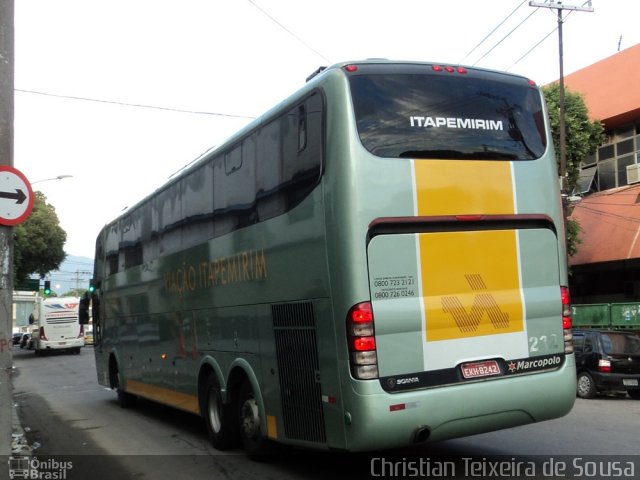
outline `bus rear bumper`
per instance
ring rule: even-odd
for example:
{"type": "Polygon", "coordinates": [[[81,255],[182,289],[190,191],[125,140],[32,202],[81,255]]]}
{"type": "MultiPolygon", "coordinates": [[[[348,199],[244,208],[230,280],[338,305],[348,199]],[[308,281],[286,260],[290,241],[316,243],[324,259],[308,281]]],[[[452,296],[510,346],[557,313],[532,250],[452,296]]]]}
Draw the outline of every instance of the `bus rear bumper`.
{"type": "Polygon", "coordinates": [[[38,343],[36,348],[40,350],[64,350],[78,348],[85,346],[84,339],[75,339],[62,342],[50,341],[46,341],[40,340],[38,343]]]}
{"type": "Polygon", "coordinates": [[[488,381],[394,394],[382,393],[366,395],[355,394],[354,403],[349,409],[350,424],[345,427],[346,450],[361,451],[408,446],[418,443],[438,441],[493,431],[548,420],[566,415],[574,405],[576,393],[575,359],[573,355],[567,355],[566,360],[559,370],[488,381]]]}

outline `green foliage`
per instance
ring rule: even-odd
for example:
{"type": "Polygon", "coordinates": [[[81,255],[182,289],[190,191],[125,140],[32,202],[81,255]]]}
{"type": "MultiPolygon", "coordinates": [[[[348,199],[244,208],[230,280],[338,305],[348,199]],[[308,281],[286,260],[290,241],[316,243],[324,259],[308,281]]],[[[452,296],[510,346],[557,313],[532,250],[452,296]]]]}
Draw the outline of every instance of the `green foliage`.
{"type": "MultiPolygon", "coordinates": [[[[569,194],[574,191],[578,182],[581,162],[588,155],[595,153],[596,149],[605,141],[604,127],[600,121],[590,121],[587,107],[581,94],[565,89],[565,132],[567,189],[569,194]]],[[[560,172],[560,129],[559,125],[560,113],[560,104],[559,99],[560,95],[559,82],[542,87],[547,104],[553,140],[559,172],[560,172]]],[[[566,223],[567,245],[567,252],[569,256],[576,254],[581,243],[580,236],[581,229],[579,223],[572,219],[567,219],[566,223]]]]}
{"type": "MultiPolygon", "coordinates": [[[[581,161],[588,155],[595,153],[596,149],[605,141],[604,127],[600,121],[590,121],[587,107],[581,94],[576,92],[572,92],[565,88],[565,119],[566,167],[568,191],[572,192],[578,181],[581,161]]],[[[559,126],[560,110],[559,97],[560,92],[558,82],[542,87],[547,103],[558,168],[560,168],[560,157],[559,126]]]]}
{"type": "Polygon", "coordinates": [[[88,291],[85,289],[79,288],[81,289],[72,289],[60,295],[63,297],[81,297],[88,291]]]}
{"type": "Polygon", "coordinates": [[[582,243],[579,235],[582,230],[579,223],[575,220],[571,219],[567,219],[566,222],[567,248],[567,252],[570,257],[577,253],[578,249],[578,245],[582,243]]]}
{"type": "Polygon", "coordinates": [[[45,195],[37,190],[34,194],[34,204],[33,209],[28,219],[14,227],[14,282],[21,282],[34,273],[44,276],[50,271],[58,269],[65,257],[64,246],[67,234],[60,226],[58,217],[53,206],[47,203],[45,195]]]}

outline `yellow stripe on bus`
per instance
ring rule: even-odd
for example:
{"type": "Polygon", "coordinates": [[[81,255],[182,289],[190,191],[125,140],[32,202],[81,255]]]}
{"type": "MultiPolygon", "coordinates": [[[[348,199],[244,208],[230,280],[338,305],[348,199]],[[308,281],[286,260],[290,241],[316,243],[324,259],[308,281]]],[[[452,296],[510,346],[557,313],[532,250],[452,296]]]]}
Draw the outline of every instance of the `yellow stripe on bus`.
{"type": "Polygon", "coordinates": [[[417,196],[418,215],[432,216],[437,215],[494,214],[511,214],[515,212],[511,170],[510,162],[498,161],[457,161],[419,160],[414,162],[417,196]]]}
{"type": "Polygon", "coordinates": [[[133,380],[126,380],[126,391],[132,394],[136,395],[167,405],[186,411],[200,415],[200,410],[197,396],[187,394],[133,380]]]}
{"type": "MultiPolygon", "coordinates": [[[[419,235],[419,246],[427,341],[448,340],[523,331],[523,309],[520,285],[518,249],[516,232],[512,230],[490,230],[423,233],[419,235]]],[[[460,161],[414,161],[416,185],[417,216],[486,214],[515,214],[511,167],[510,162],[460,161]]]]}

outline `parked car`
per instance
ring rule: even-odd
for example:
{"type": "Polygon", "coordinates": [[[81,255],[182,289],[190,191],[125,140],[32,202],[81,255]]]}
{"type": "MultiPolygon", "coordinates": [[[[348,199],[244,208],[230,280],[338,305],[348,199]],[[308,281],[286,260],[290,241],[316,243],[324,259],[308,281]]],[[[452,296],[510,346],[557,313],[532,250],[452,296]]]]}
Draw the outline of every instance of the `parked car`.
{"type": "Polygon", "coordinates": [[[28,343],[31,338],[31,334],[30,333],[26,333],[22,335],[20,342],[20,348],[22,349],[28,346],[28,343]]]}
{"type": "Polygon", "coordinates": [[[626,391],[633,399],[640,399],[640,336],[635,332],[615,330],[577,329],[572,332],[576,358],[577,376],[577,396],[581,398],[593,398],[598,392],[613,391],[626,391]]]}
{"type": "Polygon", "coordinates": [[[23,335],[24,334],[19,332],[17,333],[13,333],[12,338],[12,345],[15,346],[19,346],[23,335]]]}

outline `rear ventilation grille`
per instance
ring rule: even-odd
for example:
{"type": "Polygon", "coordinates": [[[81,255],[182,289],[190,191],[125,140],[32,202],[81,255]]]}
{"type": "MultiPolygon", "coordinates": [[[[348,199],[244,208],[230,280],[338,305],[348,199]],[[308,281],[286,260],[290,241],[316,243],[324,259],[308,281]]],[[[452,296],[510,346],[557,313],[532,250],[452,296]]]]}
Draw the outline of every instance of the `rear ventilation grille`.
{"type": "Polygon", "coordinates": [[[326,441],[321,390],[314,312],[311,302],[272,305],[272,312],[282,407],[284,430],[287,438],[322,443],[326,441]]]}

